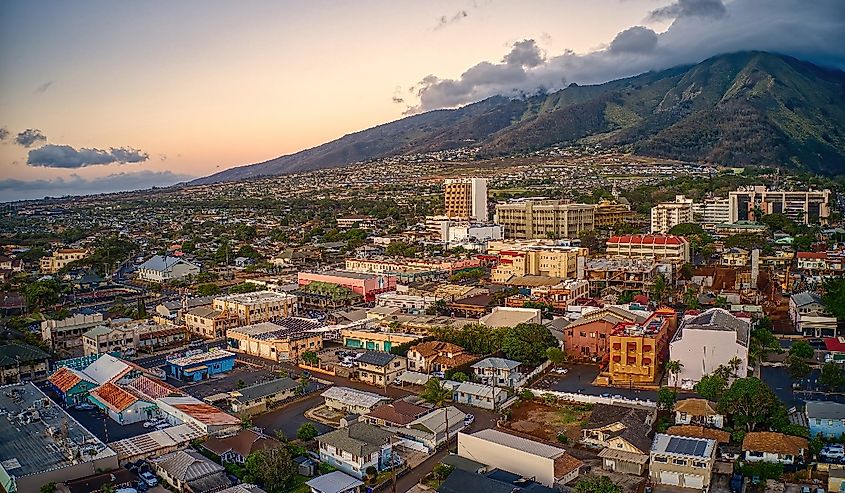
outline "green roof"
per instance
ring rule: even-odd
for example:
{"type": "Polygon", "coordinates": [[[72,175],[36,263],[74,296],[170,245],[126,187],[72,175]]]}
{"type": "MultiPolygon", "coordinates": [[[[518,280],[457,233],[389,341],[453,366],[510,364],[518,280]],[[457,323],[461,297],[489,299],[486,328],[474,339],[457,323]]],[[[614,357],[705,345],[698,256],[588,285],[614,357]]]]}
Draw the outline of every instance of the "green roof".
{"type": "Polygon", "coordinates": [[[0,366],[6,366],[33,361],[48,359],[50,356],[48,353],[37,347],[20,343],[13,343],[0,346],[0,366]]]}

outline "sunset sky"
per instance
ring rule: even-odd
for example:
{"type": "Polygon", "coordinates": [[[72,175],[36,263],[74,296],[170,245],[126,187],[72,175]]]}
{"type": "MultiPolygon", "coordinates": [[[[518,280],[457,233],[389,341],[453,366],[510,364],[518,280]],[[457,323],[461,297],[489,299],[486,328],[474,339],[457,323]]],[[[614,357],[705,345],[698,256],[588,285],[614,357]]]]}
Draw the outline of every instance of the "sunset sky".
{"type": "Polygon", "coordinates": [[[465,104],[493,94],[556,88],[570,82],[593,83],[682,63],[693,63],[724,50],[772,48],[842,68],[844,2],[822,0],[811,3],[783,0],[611,0],[590,2],[553,0],[519,1],[272,1],[31,1],[0,2],[0,200],[164,185],[293,152],[418,111],[465,104]],[[728,44],[719,44],[725,32],[743,32],[728,44]]]}

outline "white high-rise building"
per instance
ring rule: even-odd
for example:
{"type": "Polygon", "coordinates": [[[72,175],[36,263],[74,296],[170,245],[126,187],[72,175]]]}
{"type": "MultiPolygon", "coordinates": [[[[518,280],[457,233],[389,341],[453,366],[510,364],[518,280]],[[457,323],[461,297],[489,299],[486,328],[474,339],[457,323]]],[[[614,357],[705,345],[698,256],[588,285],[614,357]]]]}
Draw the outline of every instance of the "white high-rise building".
{"type": "Polygon", "coordinates": [[[693,200],[681,195],[677,195],[674,202],[666,202],[658,204],[651,209],[651,232],[665,234],[673,227],[680,224],[693,222],[693,200]]]}
{"type": "Polygon", "coordinates": [[[451,218],[467,218],[483,223],[488,222],[487,191],[487,178],[459,178],[445,180],[444,191],[445,215],[451,218]]]}

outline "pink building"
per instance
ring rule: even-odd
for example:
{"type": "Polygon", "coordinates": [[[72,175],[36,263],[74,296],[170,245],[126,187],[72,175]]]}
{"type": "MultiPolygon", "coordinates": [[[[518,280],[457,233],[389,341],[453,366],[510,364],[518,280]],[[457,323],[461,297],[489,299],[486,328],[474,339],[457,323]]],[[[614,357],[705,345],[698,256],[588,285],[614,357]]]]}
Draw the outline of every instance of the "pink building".
{"type": "Polygon", "coordinates": [[[340,270],[331,270],[317,273],[315,272],[298,272],[298,285],[303,286],[307,285],[313,282],[323,282],[343,286],[363,296],[366,301],[374,301],[377,294],[396,290],[397,277],[393,275],[363,273],[340,270]]]}

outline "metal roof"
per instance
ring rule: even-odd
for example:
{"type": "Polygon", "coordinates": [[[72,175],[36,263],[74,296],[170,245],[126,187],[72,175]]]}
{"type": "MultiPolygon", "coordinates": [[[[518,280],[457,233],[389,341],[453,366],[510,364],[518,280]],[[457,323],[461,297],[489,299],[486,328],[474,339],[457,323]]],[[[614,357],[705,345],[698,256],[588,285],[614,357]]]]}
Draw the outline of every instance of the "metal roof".
{"type": "MultiPolygon", "coordinates": [[[[558,457],[564,454],[566,450],[543,443],[509,434],[495,429],[484,429],[468,436],[473,437],[514,449],[536,456],[553,459],[558,457]]],[[[459,433],[459,441],[461,435],[459,433]]]]}

